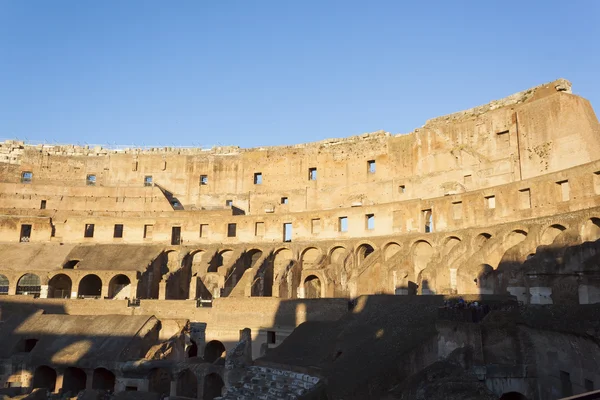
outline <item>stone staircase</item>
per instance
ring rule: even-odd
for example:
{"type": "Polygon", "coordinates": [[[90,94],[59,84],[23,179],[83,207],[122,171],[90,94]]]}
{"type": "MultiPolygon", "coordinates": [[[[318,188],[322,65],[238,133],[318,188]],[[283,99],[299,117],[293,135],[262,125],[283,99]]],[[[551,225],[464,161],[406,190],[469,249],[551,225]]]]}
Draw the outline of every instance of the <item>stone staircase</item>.
{"type": "Polygon", "coordinates": [[[309,375],[292,371],[260,366],[249,366],[246,370],[241,380],[233,385],[222,397],[216,397],[215,400],[249,400],[253,399],[264,400],[289,400],[302,399],[302,397],[312,391],[319,382],[319,378],[309,375]]]}

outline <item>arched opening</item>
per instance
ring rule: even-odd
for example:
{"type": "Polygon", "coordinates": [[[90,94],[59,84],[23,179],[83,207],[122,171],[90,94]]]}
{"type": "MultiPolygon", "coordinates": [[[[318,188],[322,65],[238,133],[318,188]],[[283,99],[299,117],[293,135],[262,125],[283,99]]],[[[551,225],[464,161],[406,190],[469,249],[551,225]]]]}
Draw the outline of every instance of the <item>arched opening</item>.
{"type": "Polygon", "coordinates": [[[47,366],[40,366],[35,370],[33,378],[33,382],[32,386],[35,390],[35,388],[41,388],[49,390],[51,392],[55,392],[56,380],[57,375],[55,370],[47,366]]]}
{"type": "Polygon", "coordinates": [[[204,353],[204,357],[203,357],[206,362],[212,363],[224,356],[225,350],[223,343],[217,340],[212,340],[206,344],[204,353]]]}
{"type": "Polygon", "coordinates": [[[197,398],[198,392],[198,382],[196,377],[194,373],[188,369],[185,369],[178,375],[176,385],[176,395],[179,396],[191,398],[197,398]]]}
{"type": "Polygon", "coordinates": [[[300,275],[301,271],[298,263],[293,260],[293,254],[291,250],[285,248],[279,250],[274,254],[273,261],[274,284],[278,287],[280,298],[297,298],[297,289],[300,284],[300,275]]]}
{"type": "Polygon", "coordinates": [[[199,250],[192,254],[191,253],[192,261],[192,269],[193,273],[201,272],[203,266],[204,267],[206,263],[204,259],[206,252],[202,250],[199,250]]]}
{"type": "Polygon", "coordinates": [[[480,234],[474,238],[473,242],[473,246],[475,250],[482,248],[485,244],[492,236],[491,234],[487,233],[482,233],[480,234]]]}
{"type": "Polygon", "coordinates": [[[8,278],[4,275],[0,274],[0,295],[6,295],[8,294],[9,286],[9,282],[8,278]]]}
{"type": "Polygon", "coordinates": [[[386,261],[390,259],[400,251],[401,247],[398,243],[392,242],[385,245],[384,250],[384,260],[386,261]]]}
{"type": "Polygon", "coordinates": [[[24,275],[18,280],[17,284],[17,288],[16,295],[32,295],[37,298],[40,294],[41,290],[41,282],[40,277],[34,274],[29,273],[24,275]]]}
{"type": "Polygon", "coordinates": [[[359,266],[370,254],[374,252],[374,248],[371,245],[367,244],[362,244],[362,245],[358,247],[357,252],[358,262],[359,266]]]}
{"type": "Polygon", "coordinates": [[[481,264],[475,272],[474,282],[478,289],[477,292],[480,294],[494,294],[494,282],[493,267],[488,264],[481,264]]]}
{"type": "Polygon", "coordinates": [[[165,396],[169,396],[170,392],[170,387],[171,379],[170,374],[168,370],[164,368],[154,368],[150,370],[148,377],[148,391],[160,394],[165,396]]]}
{"type": "Polygon", "coordinates": [[[18,352],[28,353],[32,351],[38,343],[38,339],[33,338],[29,338],[21,341],[18,346],[18,352]]]}
{"type": "Polygon", "coordinates": [[[115,383],[116,379],[114,373],[107,369],[103,368],[96,368],[93,372],[92,388],[97,390],[114,391],[115,383]]]}
{"type": "Polygon", "coordinates": [[[130,279],[126,275],[120,274],[115,276],[110,280],[109,285],[109,292],[108,294],[110,298],[124,299],[131,297],[130,291],[131,285],[130,279]]]}
{"type": "Polygon", "coordinates": [[[301,261],[302,269],[312,269],[317,268],[319,262],[321,257],[321,252],[316,248],[309,248],[305,249],[301,255],[301,261]]]}
{"type": "Polygon", "coordinates": [[[102,288],[102,281],[97,275],[91,274],[87,275],[80,281],[78,291],[78,297],[100,297],[102,288]]]}
{"type": "Polygon", "coordinates": [[[426,268],[431,259],[433,255],[433,249],[430,243],[426,241],[417,241],[413,246],[413,262],[415,270],[415,276],[418,276],[421,271],[426,268]]]}
{"type": "Polygon", "coordinates": [[[446,239],[444,244],[444,248],[443,249],[444,255],[448,255],[453,248],[461,242],[461,241],[458,237],[452,236],[446,239]]]}
{"type": "Polygon", "coordinates": [[[500,398],[499,400],[527,400],[527,397],[522,394],[518,392],[507,392],[509,393],[504,393],[500,398]]]}
{"type": "Polygon", "coordinates": [[[336,247],[330,251],[330,263],[333,264],[339,264],[343,263],[346,253],[346,249],[343,247],[336,247]]]}
{"type": "Polygon", "coordinates": [[[566,229],[564,226],[558,224],[554,224],[545,229],[541,237],[540,242],[541,245],[548,245],[552,244],[557,237],[566,229]]]}
{"type": "Polygon", "coordinates": [[[246,268],[253,268],[258,267],[257,263],[262,256],[263,252],[257,249],[253,249],[248,251],[247,251],[245,255],[247,264],[246,268]]]}
{"type": "Polygon", "coordinates": [[[205,400],[212,400],[216,398],[221,396],[224,383],[221,377],[216,373],[211,373],[204,377],[203,398],[205,400]]]}
{"type": "Polygon", "coordinates": [[[526,239],[528,233],[522,230],[514,230],[507,235],[504,240],[503,245],[504,248],[508,249],[516,245],[526,239]]]}
{"type": "Polygon", "coordinates": [[[51,278],[48,285],[48,298],[60,298],[67,299],[71,297],[72,283],[71,278],[64,274],[58,274],[51,278]]]}
{"type": "Polygon", "coordinates": [[[228,264],[231,259],[233,255],[233,250],[223,250],[215,255],[211,261],[207,272],[218,272],[218,269],[223,266],[228,264]]]}
{"type": "Polygon", "coordinates": [[[581,230],[581,237],[583,242],[590,241],[595,241],[600,239],[600,219],[595,217],[586,221],[583,226],[581,230]]]}
{"type": "Polygon", "coordinates": [[[187,357],[190,358],[197,357],[198,355],[198,347],[195,341],[193,340],[191,340],[191,344],[188,346],[187,351],[187,357]]]}
{"type": "Polygon", "coordinates": [[[70,260],[64,263],[66,264],[63,265],[63,269],[76,269],[77,264],[81,261],[79,260],[70,260]]]}
{"type": "Polygon", "coordinates": [[[320,279],[316,275],[311,275],[306,278],[304,282],[304,286],[305,298],[322,298],[322,291],[320,279]]]}
{"type": "Polygon", "coordinates": [[[73,367],[67,367],[64,373],[63,384],[63,392],[70,392],[74,395],[85,389],[87,376],[85,372],[82,369],[73,367]]]}

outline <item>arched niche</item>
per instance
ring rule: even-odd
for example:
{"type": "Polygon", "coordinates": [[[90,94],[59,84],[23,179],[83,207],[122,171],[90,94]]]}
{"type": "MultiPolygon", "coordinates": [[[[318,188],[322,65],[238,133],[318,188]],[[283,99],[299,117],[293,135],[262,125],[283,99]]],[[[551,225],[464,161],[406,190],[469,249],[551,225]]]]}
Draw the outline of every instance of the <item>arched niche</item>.
{"type": "Polygon", "coordinates": [[[64,274],[57,274],[50,279],[48,285],[48,298],[60,298],[67,299],[71,297],[72,285],[72,280],[68,275],[64,274]]]}
{"type": "Polygon", "coordinates": [[[544,229],[544,230],[540,239],[540,245],[548,245],[552,244],[561,233],[567,229],[559,224],[554,224],[544,229]]]}
{"type": "Polygon", "coordinates": [[[109,292],[108,294],[110,298],[114,298],[123,299],[136,296],[131,296],[130,289],[131,291],[131,281],[126,275],[120,274],[115,276],[110,280],[109,285],[109,292]]]}
{"type": "Polygon", "coordinates": [[[433,248],[430,243],[424,240],[415,242],[412,249],[414,270],[415,276],[418,276],[420,272],[426,268],[431,259],[433,255],[433,248]]]}
{"type": "Polygon", "coordinates": [[[304,250],[301,255],[301,259],[302,269],[312,269],[316,268],[321,257],[321,251],[316,248],[312,247],[304,250]]]}
{"type": "Polygon", "coordinates": [[[82,278],[79,284],[78,291],[78,297],[100,297],[102,289],[102,281],[97,275],[93,274],[89,274],[82,278]]]}
{"type": "Polygon", "coordinates": [[[581,229],[581,238],[583,242],[588,242],[595,241],[600,239],[600,219],[594,217],[585,221],[581,229]]]}
{"type": "Polygon", "coordinates": [[[315,275],[310,275],[305,278],[304,283],[304,298],[319,298],[323,297],[323,288],[320,278],[315,275]]]}
{"type": "Polygon", "coordinates": [[[224,356],[224,354],[226,351],[225,347],[221,341],[216,340],[212,340],[206,344],[203,359],[207,362],[212,363],[224,356]]]}
{"type": "Polygon", "coordinates": [[[398,243],[394,242],[390,242],[384,246],[384,260],[387,260],[386,261],[390,259],[400,251],[401,247],[398,243]]]}
{"type": "Polygon", "coordinates": [[[35,297],[39,297],[41,290],[41,281],[39,276],[31,273],[27,273],[20,278],[17,283],[16,295],[32,295],[35,297]]]}

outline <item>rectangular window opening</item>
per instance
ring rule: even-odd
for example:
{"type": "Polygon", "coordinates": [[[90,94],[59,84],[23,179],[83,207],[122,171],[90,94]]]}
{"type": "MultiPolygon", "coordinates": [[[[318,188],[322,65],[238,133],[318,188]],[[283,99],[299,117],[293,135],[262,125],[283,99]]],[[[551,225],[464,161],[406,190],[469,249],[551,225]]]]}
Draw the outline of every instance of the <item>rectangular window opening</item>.
{"type": "Polygon", "coordinates": [[[259,185],[262,184],[263,178],[262,173],[258,172],[256,173],[254,173],[254,183],[255,185],[259,185]]]}
{"type": "Polygon", "coordinates": [[[371,230],[375,229],[375,215],[373,214],[366,214],[365,217],[366,228],[367,230],[371,230]]]}
{"type": "Polygon", "coordinates": [[[33,176],[32,172],[28,171],[23,171],[21,175],[21,183],[31,183],[32,181],[32,176],[33,176]]]}
{"type": "Polygon", "coordinates": [[[288,197],[281,197],[281,204],[288,204],[288,197]]]}
{"type": "Polygon", "coordinates": [[[85,224],[85,228],[84,235],[85,238],[92,238],[94,235],[94,228],[95,228],[94,224],[85,224]]]}
{"type": "Polygon", "coordinates": [[[457,220],[462,219],[462,212],[463,208],[462,201],[452,202],[452,213],[453,219],[457,220]]]}
{"type": "Polygon", "coordinates": [[[521,209],[527,209],[531,208],[531,197],[530,188],[525,188],[527,189],[523,189],[519,190],[519,204],[521,209]]]}
{"type": "Polygon", "coordinates": [[[572,383],[570,379],[570,375],[569,373],[564,371],[560,371],[560,375],[561,387],[562,397],[565,397],[570,396],[573,394],[572,383]]]}
{"type": "Polygon", "coordinates": [[[425,209],[427,210],[422,210],[422,213],[424,225],[424,231],[425,233],[429,233],[433,232],[433,222],[432,209],[425,209]]]}
{"type": "Polygon", "coordinates": [[[564,180],[562,181],[556,182],[559,188],[561,201],[568,201],[570,198],[570,189],[568,180],[564,180]]]}
{"type": "Polygon", "coordinates": [[[145,176],[144,181],[144,186],[153,186],[153,181],[152,176],[145,176]]]}
{"type": "Polygon", "coordinates": [[[270,344],[275,344],[276,342],[276,332],[274,331],[267,331],[267,343],[270,344]]]}
{"type": "Polygon", "coordinates": [[[510,139],[509,130],[504,130],[506,131],[497,132],[496,137],[497,142],[498,144],[498,148],[502,148],[509,147],[510,143],[510,139]]]}
{"type": "Polygon", "coordinates": [[[143,238],[146,239],[150,239],[152,238],[153,230],[153,225],[147,224],[148,225],[144,225],[144,231],[143,238]]]}
{"type": "Polygon", "coordinates": [[[92,174],[88,174],[86,178],[86,185],[91,186],[95,186],[96,184],[96,175],[92,174]]]}
{"type": "Polygon", "coordinates": [[[231,207],[233,205],[233,201],[231,199],[227,199],[225,205],[226,203],[226,207],[231,207]]]}
{"type": "Polygon", "coordinates": [[[180,245],[181,243],[181,227],[179,226],[174,226],[173,228],[172,226],[171,245],[180,245]]]}
{"type": "Polygon", "coordinates": [[[311,219],[311,233],[313,234],[317,234],[321,232],[321,220],[318,218],[314,219],[311,219]]]}
{"type": "Polygon", "coordinates": [[[496,204],[495,201],[495,196],[491,195],[493,196],[486,196],[485,199],[485,204],[487,209],[495,209],[496,204]]]}
{"type": "Polygon", "coordinates": [[[376,161],[374,160],[371,160],[367,161],[368,172],[372,174],[374,174],[376,171],[376,161]]]}
{"type": "Polygon", "coordinates": [[[139,162],[135,161],[133,162],[132,163],[132,171],[137,171],[138,167],[138,163],[139,162]]]}
{"type": "Polygon", "coordinates": [[[114,227],[113,237],[116,238],[122,238],[123,236],[123,224],[115,224],[114,227]]]}
{"type": "Polygon", "coordinates": [[[20,236],[20,242],[29,242],[30,240],[32,229],[32,225],[30,224],[23,224],[21,225],[20,236]]]}
{"type": "Polygon", "coordinates": [[[236,237],[236,223],[229,223],[227,226],[227,237],[236,237]]]}
{"type": "Polygon", "coordinates": [[[338,231],[341,232],[347,232],[348,230],[348,219],[345,215],[344,217],[339,217],[338,222],[338,231]]]}
{"type": "Polygon", "coordinates": [[[261,237],[264,236],[265,230],[265,226],[264,222],[256,222],[255,225],[255,236],[261,237]]]}
{"type": "Polygon", "coordinates": [[[40,209],[46,209],[47,201],[45,200],[41,200],[40,209]]]}
{"type": "Polygon", "coordinates": [[[406,186],[404,185],[399,185],[399,192],[400,194],[404,194],[406,191],[406,186]]]}
{"type": "Polygon", "coordinates": [[[201,224],[200,226],[199,237],[203,238],[207,237],[209,232],[208,233],[209,225],[207,224],[201,224]]]}
{"type": "Polygon", "coordinates": [[[208,183],[208,179],[207,175],[201,175],[200,178],[200,185],[207,185],[208,183]]]}
{"type": "Polygon", "coordinates": [[[464,175],[464,179],[463,181],[465,185],[471,185],[472,183],[472,175],[468,174],[470,175],[464,175]]]}
{"type": "Polygon", "coordinates": [[[286,242],[291,242],[292,240],[292,223],[284,223],[283,228],[283,241],[286,242]]]}
{"type": "Polygon", "coordinates": [[[318,180],[317,179],[317,168],[313,167],[314,168],[309,168],[309,175],[308,179],[314,181],[318,180]]]}
{"type": "Polygon", "coordinates": [[[594,390],[594,383],[593,381],[588,379],[584,379],[584,387],[586,392],[590,392],[594,390]]]}

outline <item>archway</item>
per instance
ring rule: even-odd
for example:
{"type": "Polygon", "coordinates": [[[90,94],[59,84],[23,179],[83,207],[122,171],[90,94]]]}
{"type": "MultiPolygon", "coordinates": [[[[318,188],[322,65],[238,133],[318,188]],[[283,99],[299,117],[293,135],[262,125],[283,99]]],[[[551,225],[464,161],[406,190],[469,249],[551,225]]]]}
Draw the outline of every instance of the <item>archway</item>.
{"type": "Polygon", "coordinates": [[[178,375],[176,385],[176,396],[179,396],[191,398],[197,398],[198,390],[198,382],[196,377],[194,373],[188,369],[185,369],[178,375]]]}
{"type": "Polygon", "coordinates": [[[70,392],[74,395],[85,389],[86,385],[87,375],[82,369],[73,367],[67,367],[64,373],[63,384],[63,392],[70,392]]]}
{"type": "Polygon", "coordinates": [[[194,340],[190,340],[191,342],[186,351],[187,351],[187,357],[190,358],[197,357],[198,355],[198,347],[195,341],[194,340]]]}
{"type": "Polygon", "coordinates": [[[345,256],[347,252],[345,248],[340,246],[341,247],[336,247],[330,251],[330,263],[333,264],[342,264],[344,260],[344,256],[345,256]]]}
{"type": "Polygon", "coordinates": [[[171,380],[170,374],[168,370],[164,368],[154,368],[150,370],[148,377],[148,391],[151,392],[158,393],[165,396],[169,396],[170,392],[170,388],[171,380]]]}
{"type": "Polygon", "coordinates": [[[518,392],[507,392],[509,393],[504,393],[500,398],[499,400],[527,400],[527,397],[522,394],[518,392]]]}
{"type": "Polygon", "coordinates": [[[33,382],[32,386],[35,390],[35,388],[42,388],[54,392],[56,384],[56,379],[57,375],[55,370],[47,366],[40,366],[35,370],[33,378],[33,382]]]}
{"type": "Polygon", "coordinates": [[[6,295],[8,294],[9,286],[9,282],[8,278],[4,275],[0,274],[0,295],[6,295]]]}
{"type": "Polygon", "coordinates": [[[216,340],[212,340],[206,344],[204,353],[204,357],[203,357],[206,362],[212,363],[222,357],[226,350],[222,342],[216,340]]]}
{"type": "Polygon", "coordinates": [[[321,256],[321,252],[316,248],[307,248],[302,252],[301,257],[301,264],[303,270],[308,269],[313,269],[317,267],[319,260],[321,256]]]}
{"type": "Polygon", "coordinates": [[[128,276],[120,274],[115,276],[110,280],[109,285],[109,290],[108,294],[110,298],[114,298],[123,299],[130,297],[132,297],[130,293],[131,283],[128,276]]]}
{"type": "Polygon", "coordinates": [[[384,260],[386,261],[390,259],[400,251],[401,247],[398,243],[392,242],[387,244],[386,244],[384,248],[384,260]]]}
{"type": "Polygon", "coordinates": [[[39,297],[41,290],[41,282],[40,277],[34,274],[29,273],[24,275],[18,280],[17,284],[17,288],[16,295],[32,295],[35,297],[39,297]]]}
{"type": "Polygon", "coordinates": [[[67,299],[71,297],[72,282],[70,277],[64,274],[58,274],[50,279],[48,286],[48,298],[62,298],[67,299]]]}
{"type": "Polygon", "coordinates": [[[452,236],[446,239],[444,244],[443,251],[444,255],[448,255],[453,248],[461,242],[461,241],[458,237],[452,236]]]}
{"type": "Polygon", "coordinates": [[[543,233],[540,240],[540,244],[543,245],[549,245],[553,243],[560,233],[562,233],[566,228],[563,226],[559,224],[555,224],[546,228],[543,233]]]}
{"type": "Polygon", "coordinates": [[[207,272],[218,272],[218,269],[223,266],[228,264],[231,259],[233,255],[233,250],[223,250],[215,255],[211,261],[207,272]]]}
{"type": "Polygon", "coordinates": [[[224,383],[221,377],[216,373],[212,373],[205,376],[204,380],[203,395],[203,400],[212,400],[216,397],[220,397],[221,396],[224,383]]]}
{"type": "Polygon", "coordinates": [[[273,273],[275,277],[274,282],[278,288],[280,298],[297,298],[297,289],[300,284],[300,269],[299,264],[293,260],[293,255],[292,251],[286,248],[278,250],[274,255],[273,260],[273,273]]]}
{"type": "Polygon", "coordinates": [[[322,298],[322,287],[320,279],[316,275],[311,275],[306,278],[304,282],[304,286],[305,298],[322,298]]]}
{"type": "Polygon", "coordinates": [[[370,254],[374,252],[374,248],[369,244],[363,244],[358,247],[356,254],[357,254],[358,261],[358,265],[360,265],[370,254]]]}
{"type": "Polygon", "coordinates": [[[258,267],[256,264],[258,261],[262,256],[262,251],[257,249],[253,249],[248,251],[247,251],[245,255],[246,260],[246,265],[245,269],[249,268],[258,267]]]}
{"type": "Polygon", "coordinates": [[[414,271],[415,276],[418,276],[421,271],[426,268],[433,255],[433,249],[430,243],[426,241],[417,241],[413,246],[413,262],[415,270],[414,271]]]}
{"type": "Polygon", "coordinates": [[[477,286],[479,294],[494,294],[494,280],[493,267],[488,264],[482,264],[475,270],[474,282],[477,286]]]}
{"type": "Polygon", "coordinates": [[[477,250],[483,247],[488,240],[492,237],[492,235],[486,232],[480,234],[473,239],[473,244],[474,250],[477,250]]]}
{"type": "Polygon", "coordinates": [[[80,281],[78,289],[78,297],[100,297],[102,288],[102,281],[97,275],[91,274],[87,275],[80,281]]]}
{"type": "Polygon", "coordinates": [[[114,373],[107,369],[103,368],[96,368],[93,372],[92,388],[97,390],[114,391],[115,383],[116,379],[114,373]]]}
{"type": "Polygon", "coordinates": [[[595,217],[590,219],[585,222],[581,229],[581,238],[583,242],[591,241],[595,241],[600,239],[600,219],[595,217]]]}

